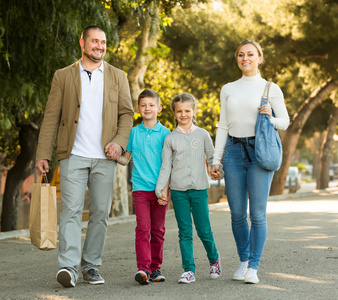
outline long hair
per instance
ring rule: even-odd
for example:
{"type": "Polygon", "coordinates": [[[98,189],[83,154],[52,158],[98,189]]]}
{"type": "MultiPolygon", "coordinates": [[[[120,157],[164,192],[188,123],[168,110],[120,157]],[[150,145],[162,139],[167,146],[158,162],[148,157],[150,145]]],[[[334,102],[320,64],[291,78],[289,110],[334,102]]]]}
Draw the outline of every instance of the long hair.
{"type": "MultiPolygon", "coordinates": [[[[174,97],[171,102],[171,108],[174,113],[175,111],[175,105],[180,102],[183,103],[190,103],[192,107],[193,110],[195,110],[197,105],[197,102],[194,96],[189,93],[183,92],[185,93],[181,93],[174,97]]],[[[196,118],[194,114],[192,121],[194,125],[195,124],[196,126],[196,118]]],[[[177,119],[176,121],[176,127],[178,124],[177,119]]]]}

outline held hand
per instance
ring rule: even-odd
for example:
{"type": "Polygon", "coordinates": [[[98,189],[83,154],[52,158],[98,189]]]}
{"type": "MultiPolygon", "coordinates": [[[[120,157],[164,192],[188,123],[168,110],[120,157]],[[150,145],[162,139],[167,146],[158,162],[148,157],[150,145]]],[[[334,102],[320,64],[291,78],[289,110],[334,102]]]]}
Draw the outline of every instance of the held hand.
{"type": "Polygon", "coordinates": [[[161,197],[158,198],[158,202],[159,204],[164,206],[165,205],[168,203],[167,194],[168,196],[168,189],[166,188],[162,190],[161,193],[161,197]]]}
{"type": "Polygon", "coordinates": [[[167,205],[168,202],[165,198],[164,200],[161,196],[161,198],[158,198],[158,203],[163,206],[167,205]]]}
{"type": "Polygon", "coordinates": [[[118,144],[114,142],[109,142],[105,147],[105,154],[109,159],[117,161],[120,157],[122,153],[122,147],[118,144]]]}
{"type": "Polygon", "coordinates": [[[38,176],[42,176],[49,172],[49,168],[48,161],[46,160],[37,160],[35,164],[35,169],[36,173],[38,176]]]}
{"type": "Polygon", "coordinates": [[[219,168],[219,164],[218,166],[217,164],[213,166],[210,173],[211,173],[211,179],[214,180],[221,180],[223,178],[223,174],[224,175],[222,170],[220,169],[219,168]]]}
{"type": "Polygon", "coordinates": [[[270,106],[271,105],[265,105],[267,104],[263,105],[258,108],[261,114],[265,114],[269,116],[270,120],[272,116],[272,110],[270,106]]]}

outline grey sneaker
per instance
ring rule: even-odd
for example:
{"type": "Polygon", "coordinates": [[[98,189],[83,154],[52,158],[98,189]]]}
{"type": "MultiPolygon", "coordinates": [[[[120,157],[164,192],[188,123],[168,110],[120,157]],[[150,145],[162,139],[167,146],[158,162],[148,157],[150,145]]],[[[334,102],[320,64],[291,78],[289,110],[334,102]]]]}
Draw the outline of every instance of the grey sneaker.
{"type": "Polygon", "coordinates": [[[149,279],[150,277],[148,271],[140,270],[135,274],[135,279],[139,284],[144,285],[148,285],[149,283],[149,279]]]}
{"type": "Polygon", "coordinates": [[[165,281],[165,277],[162,275],[160,270],[158,269],[154,270],[153,270],[150,276],[150,280],[154,282],[163,282],[165,281]]]}
{"type": "Polygon", "coordinates": [[[91,269],[85,274],[83,276],[84,281],[86,281],[90,284],[96,285],[97,284],[104,284],[105,282],[105,281],[100,275],[98,272],[98,270],[93,268],[94,269],[91,269]]]}
{"type": "Polygon", "coordinates": [[[73,273],[70,269],[64,268],[63,268],[59,270],[56,275],[57,282],[61,284],[62,286],[67,287],[75,287],[76,281],[75,283],[75,278],[73,273]]]}

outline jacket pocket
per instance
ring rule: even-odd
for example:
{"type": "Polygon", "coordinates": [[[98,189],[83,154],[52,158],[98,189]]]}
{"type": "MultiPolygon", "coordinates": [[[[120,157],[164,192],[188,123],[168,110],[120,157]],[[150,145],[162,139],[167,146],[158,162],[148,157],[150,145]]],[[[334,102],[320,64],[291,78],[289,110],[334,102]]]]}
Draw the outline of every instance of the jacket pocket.
{"type": "Polygon", "coordinates": [[[117,104],[118,100],[118,85],[111,85],[111,87],[110,87],[108,92],[109,96],[109,100],[112,102],[116,102],[117,104]]]}
{"type": "Polygon", "coordinates": [[[56,149],[57,154],[59,154],[67,151],[69,140],[68,130],[67,125],[67,120],[61,120],[58,132],[57,143],[57,151],[56,149]]]}

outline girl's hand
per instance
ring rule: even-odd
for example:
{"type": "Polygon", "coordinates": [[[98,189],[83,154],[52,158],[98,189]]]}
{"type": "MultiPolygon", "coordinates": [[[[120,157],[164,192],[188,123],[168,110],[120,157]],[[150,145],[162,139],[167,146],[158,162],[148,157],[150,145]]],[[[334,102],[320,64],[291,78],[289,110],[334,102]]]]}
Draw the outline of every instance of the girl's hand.
{"type": "Polygon", "coordinates": [[[270,106],[271,105],[265,105],[267,104],[263,105],[258,108],[261,114],[265,114],[269,116],[270,120],[272,116],[272,110],[270,106]]]}
{"type": "Polygon", "coordinates": [[[164,200],[161,196],[161,198],[158,198],[158,203],[163,206],[167,205],[168,202],[165,198],[164,200]]]}
{"type": "Polygon", "coordinates": [[[161,205],[165,206],[168,202],[167,196],[168,194],[168,187],[164,188],[161,192],[161,196],[162,197],[158,198],[158,203],[161,205]]]}
{"type": "Polygon", "coordinates": [[[223,175],[223,171],[218,167],[220,166],[216,164],[215,166],[214,164],[211,170],[211,179],[214,180],[218,180],[222,179],[224,174],[223,175]]]}

